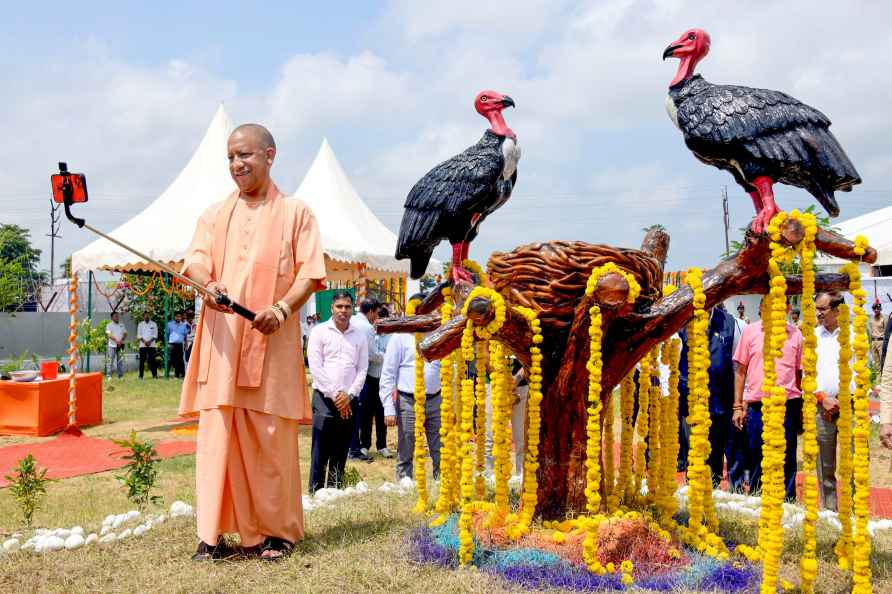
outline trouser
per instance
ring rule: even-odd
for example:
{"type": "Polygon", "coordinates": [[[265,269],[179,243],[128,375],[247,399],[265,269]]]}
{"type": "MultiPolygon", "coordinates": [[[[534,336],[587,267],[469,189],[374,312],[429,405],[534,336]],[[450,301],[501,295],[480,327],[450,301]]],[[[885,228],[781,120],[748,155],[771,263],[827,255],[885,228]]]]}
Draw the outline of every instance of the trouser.
{"type": "MultiPolygon", "coordinates": [[[[397,416],[398,440],[397,452],[396,475],[397,480],[405,477],[414,478],[415,421],[414,400],[414,394],[398,391],[397,416]]],[[[429,455],[432,461],[434,480],[438,479],[440,474],[440,453],[441,445],[440,432],[440,422],[441,392],[433,394],[427,394],[425,404],[425,431],[429,455]]]]}
{"type": "Polygon", "coordinates": [[[213,546],[221,534],[239,532],[242,547],[257,546],[267,536],[279,537],[294,543],[304,535],[301,495],[298,441],[299,426],[298,421],[242,408],[221,407],[200,411],[196,451],[196,494],[197,528],[199,539],[213,546]]]}
{"type": "Polygon", "coordinates": [[[688,465],[688,457],[690,445],[690,436],[691,428],[687,421],[687,417],[679,416],[679,428],[678,432],[679,448],[678,458],[676,470],[680,472],[686,472],[688,465]]]}
{"type": "Polygon", "coordinates": [[[110,378],[112,376],[113,370],[116,371],[117,377],[120,378],[123,376],[123,363],[122,359],[123,351],[123,347],[119,347],[107,346],[106,363],[106,376],[110,378]]]}
{"type": "Polygon", "coordinates": [[[873,367],[878,370],[882,367],[882,350],[884,339],[882,337],[872,339],[871,342],[870,355],[873,367]]]}
{"type": "Polygon", "coordinates": [[[820,490],[823,507],[829,510],[837,511],[837,482],[835,474],[836,470],[838,429],[836,420],[830,421],[825,420],[822,415],[818,414],[816,420],[816,433],[818,444],[818,454],[816,463],[817,478],[820,490]]]}
{"type": "Polygon", "coordinates": [[[184,377],[184,360],[183,347],[182,343],[169,343],[169,362],[174,371],[175,377],[180,378],[184,377]]]}
{"type": "Polygon", "coordinates": [[[376,449],[379,451],[387,447],[387,428],[384,422],[384,410],[379,394],[379,378],[368,375],[360,394],[360,410],[359,414],[360,428],[360,447],[367,450],[371,448],[371,440],[372,424],[374,420],[376,435],[376,449]]]}
{"type": "Polygon", "coordinates": [[[729,436],[726,442],[725,455],[727,462],[729,487],[730,491],[742,493],[747,478],[748,464],[748,453],[747,434],[745,429],[739,430],[731,424],[729,431],[729,436]]]}
{"type": "Polygon", "coordinates": [[[348,418],[343,420],[333,401],[325,397],[318,390],[314,390],[312,406],[312,442],[309,490],[311,494],[322,488],[343,488],[344,472],[350,441],[358,406],[355,401],[351,401],[352,415],[348,418]]]}
{"type": "Polygon", "coordinates": [[[144,370],[146,362],[148,361],[148,365],[153,378],[157,378],[156,357],[156,347],[139,347],[139,378],[142,379],[144,375],[144,370]]]}
{"type": "MultiPolygon", "coordinates": [[[[797,465],[796,455],[798,434],[802,423],[802,398],[795,398],[786,400],[784,423],[784,435],[786,447],[784,467],[785,500],[793,503],[796,499],[796,488],[795,484],[797,465]]],[[[763,426],[762,403],[748,403],[746,423],[747,441],[749,459],[750,493],[760,492],[762,488],[762,479],[763,443],[762,434],[763,426]]]]}
{"type": "MultiPolygon", "coordinates": [[[[514,474],[521,475],[523,471],[526,445],[525,439],[526,421],[526,409],[529,391],[529,385],[515,388],[516,400],[512,406],[511,417],[511,435],[514,451],[514,474]]],[[[489,385],[487,385],[486,413],[487,417],[485,449],[485,464],[487,473],[492,473],[494,469],[494,459],[492,454],[493,444],[492,411],[492,403],[489,385]]]]}

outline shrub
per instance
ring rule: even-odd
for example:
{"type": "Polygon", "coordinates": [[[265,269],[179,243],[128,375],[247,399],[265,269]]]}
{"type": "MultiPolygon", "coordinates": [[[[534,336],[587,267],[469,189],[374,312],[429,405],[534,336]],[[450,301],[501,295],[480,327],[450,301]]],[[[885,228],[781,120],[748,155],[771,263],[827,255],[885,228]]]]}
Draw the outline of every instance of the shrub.
{"type": "Polygon", "coordinates": [[[33,455],[29,453],[26,457],[22,459],[14,469],[14,475],[8,475],[4,478],[10,483],[10,489],[22,513],[26,526],[31,527],[34,513],[41,507],[42,501],[46,494],[46,484],[50,480],[45,478],[47,469],[38,470],[33,455]]]}
{"type": "Polygon", "coordinates": [[[142,441],[138,439],[135,431],[131,430],[129,438],[125,440],[113,440],[115,444],[126,449],[131,452],[123,458],[130,462],[124,467],[125,473],[116,477],[127,489],[127,498],[143,512],[149,503],[159,505],[162,501],[162,497],[150,494],[155,487],[158,475],[157,464],[160,460],[152,442],[148,440],[142,441]]]}

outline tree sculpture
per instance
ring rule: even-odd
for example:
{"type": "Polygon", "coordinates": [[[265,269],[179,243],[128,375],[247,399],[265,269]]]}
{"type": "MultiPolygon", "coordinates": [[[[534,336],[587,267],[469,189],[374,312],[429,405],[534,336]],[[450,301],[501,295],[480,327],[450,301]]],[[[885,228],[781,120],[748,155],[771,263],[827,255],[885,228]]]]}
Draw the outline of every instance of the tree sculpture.
{"type": "MultiPolygon", "coordinates": [[[[538,514],[545,519],[564,518],[568,512],[585,511],[585,450],[589,308],[596,303],[602,311],[604,331],[602,393],[608,402],[613,389],[648,351],[690,323],[694,312],[691,287],[684,286],[666,297],[662,296],[663,269],[669,248],[669,235],[657,225],[648,231],[639,250],[581,242],[555,241],[523,245],[508,253],[494,253],[488,264],[489,281],[510,306],[526,306],[537,312],[542,325],[543,385],[538,480],[538,514]],[[610,261],[634,275],[642,290],[634,304],[627,304],[629,282],[618,273],[602,275],[591,298],[585,298],[585,285],[593,269],[610,261]]],[[[469,318],[476,326],[486,326],[496,314],[492,303],[486,297],[475,297],[468,306],[467,317],[458,314],[442,326],[437,308],[443,301],[444,284],[437,287],[417,309],[415,316],[378,322],[378,333],[427,332],[418,349],[427,360],[440,359],[460,346],[462,332],[469,318]]],[[[768,236],[748,231],[742,250],[702,274],[707,309],[734,295],[765,294],[769,289],[768,262],[770,253],[768,236]]],[[[506,321],[494,337],[507,346],[524,365],[529,365],[529,349],[532,337],[528,321],[509,306],[506,321]]],[[[857,260],[853,243],[836,234],[819,229],[814,242],[819,250],[842,259],[857,260]]],[[[850,277],[844,274],[818,274],[816,281],[817,290],[848,290],[850,277]]],[[[805,231],[799,222],[789,218],[782,227],[782,241],[791,245],[801,241],[805,231]]],[[[461,282],[453,287],[452,297],[460,307],[472,288],[461,282]]],[[[800,294],[802,280],[797,276],[787,277],[788,294],[800,294]]],[[[871,264],[877,255],[870,247],[860,259],[871,264]]]]}

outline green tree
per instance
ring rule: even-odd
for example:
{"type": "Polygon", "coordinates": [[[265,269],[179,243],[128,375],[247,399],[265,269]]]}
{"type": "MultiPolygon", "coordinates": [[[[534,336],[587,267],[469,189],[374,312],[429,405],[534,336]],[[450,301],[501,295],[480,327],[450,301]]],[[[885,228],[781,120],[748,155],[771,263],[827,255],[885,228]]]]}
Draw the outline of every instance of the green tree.
{"type": "MultiPolygon", "coordinates": [[[[165,307],[167,292],[170,288],[170,281],[165,281],[163,285],[158,277],[133,274],[125,274],[122,279],[127,287],[126,307],[135,321],[140,321],[144,312],[148,311],[151,319],[157,323],[161,332],[165,317],[165,307]]],[[[190,294],[186,297],[182,296],[179,291],[173,291],[170,296],[170,314],[171,320],[175,312],[180,311],[192,310],[194,306],[194,297],[190,294]]]]}
{"type": "Polygon", "coordinates": [[[30,231],[17,225],[11,224],[0,224],[0,287],[0,298],[1,310],[10,311],[18,309],[24,302],[35,298],[42,284],[46,282],[46,273],[42,273],[38,269],[41,251],[32,247],[30,237],[30,231]]]}
{"type": "Polygon", "coordinates": [[[59,267],[61,274],[63,278],[71,278],[71,260],[72,260],[71,256],[68,256],[59,267]]]}
{"type": "Polygon", "coordinates": [[[13,311],[19,307],[26,297],[25,285],[23,284],[23,280],[26,276],[26,272],[20,263],[16,261],[10,262],[6,262],[0,261],[0,311],[13,311]]]}

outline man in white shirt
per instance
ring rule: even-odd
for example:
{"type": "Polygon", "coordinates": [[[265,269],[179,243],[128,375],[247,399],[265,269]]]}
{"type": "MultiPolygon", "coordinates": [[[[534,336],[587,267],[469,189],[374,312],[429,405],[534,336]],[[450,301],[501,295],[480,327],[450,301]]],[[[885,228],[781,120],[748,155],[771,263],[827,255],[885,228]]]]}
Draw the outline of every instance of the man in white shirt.
{"type": "Polygon", "coordinates": [[[157,379],[156,356],[156,348],[155,343],[158,337],[158,330],[156,322],[150,319],[149,311],[145,311],[143,315],[143,320],[138,324],[137,329],[139,352],[139,379],[142,380],[144,375],[144,368],[147,360],[153,379],[157,379]]]}
{"type": "Polygon", "coordinates": [[[393,456],[386,444],[387,430],[384,420],[384,412],[379,396],[379,385],[384,352],[379,349],[374,325],[378,318],[379,302],[374,299],[366,298],[360,304],[360,313],[353,316],[350,323],[366,333],[368,344],[368,366],[366,379],[359,400],[359,412],[357,416],[357,433],[351,446],[350,457],[370,461],[371,436],[373,420],[376,427],[376,451],[387,459],[393,456]]]}
{"type": "Polygon", "coordinates": [[[819,324],[815,331],[817,340],[816,352],[817,356],[817,386],[818,414],[816,420],[816,429],[819,451],[817,461],[817,477],[824,508],[837,511],[837,483],[835,474],[836,468],[839,407],[839,335],[838,308],[844,301],[842,296],[837,293],[822,292],[817,295],[815,302],[817,318],[819,324]]]}
{"type": "Polygon", "coordinates": [[[312,443],[309,492],[313,493],[322,488],[339,488],[343,486],[344,470],[353,429],[359,394],[365,381],[368,362],[368,346],[367,335],[360,329],[351,324],[353,297],[349,291],[339,290],[332,295],[331,319],[315,327],[308,341],[308,359],[313,382],[312,412],[313,418],[312,443]]]}
{"type": "Polygon", "coordinates": [[[118,378],[123,378],[123,363],[122,359],[124,343],[127,333],[123,325],[119,323],[119,317],[117,312],[111,312],[111,320],[106,327],[106,334],[108,338],[106,362],[106,375],[109,380],[112,378],[112,369],[116,369],[118,378]]]}
{"type": "MultiPolygon", "coordinates": [[[[381,374],[379,392],[387,426],[397,425],[398,435],[396,474],[397,481],[405,477],[414,478],[413,458],[415,443],[414,427],[415,423],[414,401],[416,352],[415,339],[412,334],[393,334],[387,344],[381,374]],[[397,403],[394,402],[393,389],[397,389],[397,403]]],[[[440,469],[440,409],[441,403],[440,380],[440,361],[424,363],[424,373],[426,397],[425,406],[425,430],[429,452],[433,465],[433,474],[435,479],[439,477],[440,469]]]]}

